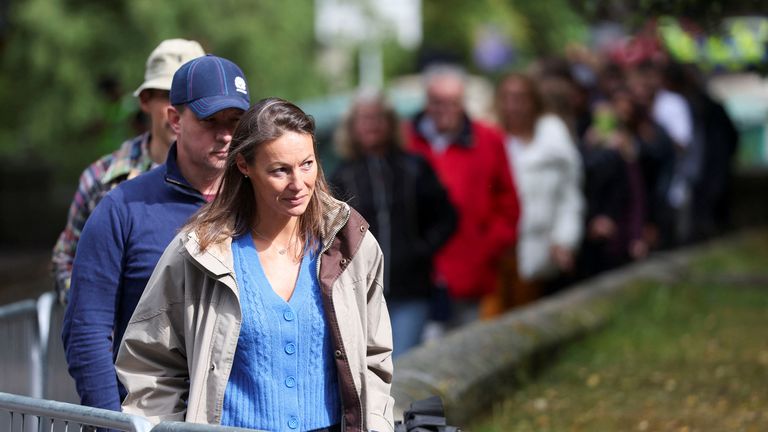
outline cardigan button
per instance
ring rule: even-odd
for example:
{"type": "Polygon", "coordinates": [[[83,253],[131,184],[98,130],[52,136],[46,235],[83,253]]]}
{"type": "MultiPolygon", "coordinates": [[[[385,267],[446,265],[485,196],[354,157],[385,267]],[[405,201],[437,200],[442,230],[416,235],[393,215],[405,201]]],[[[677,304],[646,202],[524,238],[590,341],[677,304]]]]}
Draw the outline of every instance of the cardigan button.
{"type": "Polygon", "coordinates": [[[336,350],[334,354],[337,359],[340,359],[342,356],[342,351],[340,350],[336,350]]]}
{"type": "Polygon", "coordinates": [[[285,386],[289,388],[291,388],[295,387],[297,383],[296,378],[292,376],[288,376],[285,380],[285,386]]]}
{"type": "Polygon", "coordinates": [[[366,229],[366,227],[364,226],[360,226],[360,232],[364,232],[366,229]]]}
{"type": "Polygon", "coordinates": [[[348,263],[348,260],[346,258],[342,258],[340,262],[341,265],[344,266],[348,263]]]}
{"type": "Polygon", "coordinates": [[[289,428],[293,429],[297,429],[299,425],[299,422],[298,417],[294,416],[291,416],[288,421],[287,423],[289,428]]]}

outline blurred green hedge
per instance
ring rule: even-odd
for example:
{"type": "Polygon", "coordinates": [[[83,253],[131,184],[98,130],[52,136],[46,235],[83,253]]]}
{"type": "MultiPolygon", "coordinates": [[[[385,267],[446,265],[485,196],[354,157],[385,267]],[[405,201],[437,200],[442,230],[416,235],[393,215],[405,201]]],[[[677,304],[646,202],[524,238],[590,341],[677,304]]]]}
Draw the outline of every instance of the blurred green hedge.
{"type": "Polygon", "coordinates": [[[0,155],[6,158],[28,157],[55,163],[57,169],[78,168],[120,144],[103,138],[105,134],[115,134],[110,128],[120,104],[137,104],[129,97],[112,101],[101,87],[111,84],[115,93],[129,94],[142,82],[146,57],[162,39],[178,37],[198,40],[208,52],[232,59],[245,71],[254,99],[274,95],[290,98],[324,94],[324,85],[314,66],[313,0],[293,0],[286,2],[240,0],[219,0],[214,2],[199,0],[170,1],[148,0],[26,0],[9,5],[3,39],[0,78],[0,155]]]}

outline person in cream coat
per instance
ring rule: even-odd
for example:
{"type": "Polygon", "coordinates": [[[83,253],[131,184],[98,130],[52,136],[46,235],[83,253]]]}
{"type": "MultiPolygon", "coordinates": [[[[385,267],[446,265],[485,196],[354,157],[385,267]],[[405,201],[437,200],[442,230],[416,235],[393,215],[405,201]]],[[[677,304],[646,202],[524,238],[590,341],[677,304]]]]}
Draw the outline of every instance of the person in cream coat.
{"type": "Polygon", "coordinates": [[[581,187],[583,172],[580,156],[565,122],[556,115],[544,112],[541,95],[532,79],[522,74],[511,74],[502,79],[497,92],[497,105],[500,122],[505,130],[505,147],[520,199],[522,212],[518,228],[519,236],[516,248],[507,259],[503,276],[502,291],[485,303],[485,316],[497,314],[510,307],[535,300],[558,275],[572,271],[575,263],[575,255],[582,236],[585,204],[581,187]]]}

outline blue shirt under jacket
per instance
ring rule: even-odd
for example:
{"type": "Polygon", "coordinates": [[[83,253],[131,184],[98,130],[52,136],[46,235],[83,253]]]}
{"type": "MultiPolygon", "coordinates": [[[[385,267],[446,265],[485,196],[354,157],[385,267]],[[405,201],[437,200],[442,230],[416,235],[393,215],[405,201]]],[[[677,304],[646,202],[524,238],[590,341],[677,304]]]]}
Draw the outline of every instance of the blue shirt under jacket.
{"type": "Polygon", "coordinates": [[[74,260],[70,296],[64,318],[62,336],[70,374],[74,379],[83,405],[120,411],[125,391],[115,375],[114,360],[127,324],[158,261],[166,247],[189,217],[205,203],[204,197],[183,178],[176,162],[176,143],[170,150],[165,164],[120,185],[109,193],[97,206],[84,227],[74,260]]]}

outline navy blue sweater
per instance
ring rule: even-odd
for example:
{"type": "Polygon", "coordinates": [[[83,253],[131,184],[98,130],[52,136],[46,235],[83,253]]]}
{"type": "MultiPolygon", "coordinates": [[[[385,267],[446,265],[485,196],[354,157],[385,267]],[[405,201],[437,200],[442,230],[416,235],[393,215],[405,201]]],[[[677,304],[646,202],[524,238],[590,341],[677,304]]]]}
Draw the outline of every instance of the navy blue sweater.
{"type": "Polygon", "coordinates": [[[203,196],[182,177],[176,162],[176,148],[174,143],[170,150],[166,163],[115,188],[101,201],[85,224],[78,246],[73,266],[70,297],[64,318],[62,336],[70,374],[74,379],[83,405],[120,411],[125,391],[118,382],[114,366],[114,360],[128,322],[163,251],[189,217],[205,203],[203,196]]]}

